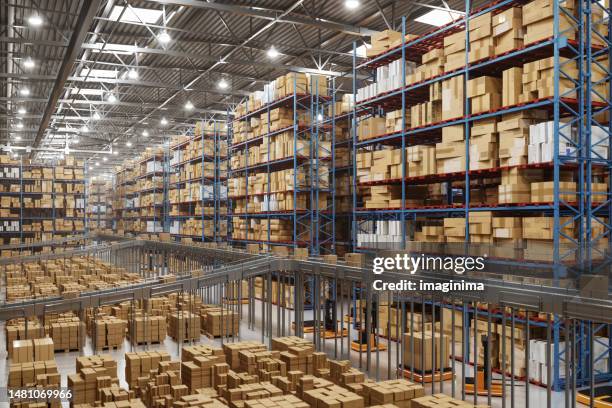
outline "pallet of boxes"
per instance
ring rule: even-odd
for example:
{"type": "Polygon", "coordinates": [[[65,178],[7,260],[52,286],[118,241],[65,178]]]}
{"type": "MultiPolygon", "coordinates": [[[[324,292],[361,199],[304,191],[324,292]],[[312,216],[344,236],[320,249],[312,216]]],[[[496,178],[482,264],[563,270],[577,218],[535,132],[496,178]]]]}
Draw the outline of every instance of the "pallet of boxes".
{"type": "Polygon", "coordinates": [[[104,388],[109,388],[113,385],[119,386],[119,381],[117,375],[117,362],[109,355],[96,355],[98,356],[81,357],[77,357],[76,362],[76,373],[68,376],[67,384],[73,393],[73,397],[72,402],[74,405],[87,403],[88,404],[93,404],[100,399],[98,391],[104,388]]]}
{"type": "Polygon", "coordinates": [[[238,335],[240,322],[239,315],[236,311],[212,305],[203,305],[200,311],[201,325],[201,329],[203,334],[210,338],[235,336],[238,335]]]}
{"type": "MultiPolygon", "coordinates": [[[[13,352],[10,363],[8,366],[8,375],[7,386],[13,388],[32,388],[36,387],[55,388],[59,388],[61,384],[61,380],[57,365],[54,358],[53,341],[49,338],[43,338],[31,340],[13,340],[13,352]]],[[[43,407],[59,408],[61,405],[59,401],[50,401],[48,406],[45,402],[43,407]]],[[[22,406],[32,406],[33,402],[21,402],[22,406]]],[[[12,402],[10,406],[18,406],[19,403],[12,402]]]]}
{"type": "Polygon", "coordinates": [[[166,319],[164,316],[140,315],[134,318],[132,323],[128,324],[128,336],[131,342],[138,344],[162,343],[165,339],[167,334],[166,329],[166,319]]]}
{"type": "Polygon", "coordinates": [[[183,311],[175,311],[168,315],[168,335],[176,341],[199,341],[201,332],[200,320],[200,316],[194,313],[183,311]]]}

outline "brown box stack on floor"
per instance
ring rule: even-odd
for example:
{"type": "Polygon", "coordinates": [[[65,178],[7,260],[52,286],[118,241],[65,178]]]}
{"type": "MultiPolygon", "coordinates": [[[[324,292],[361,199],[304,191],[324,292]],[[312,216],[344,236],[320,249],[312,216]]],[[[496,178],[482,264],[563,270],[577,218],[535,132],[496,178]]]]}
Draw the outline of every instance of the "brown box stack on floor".
{"type": "Polygon", "coordinates": [[[223,351],[226,357],[227,362],[233,370],[238,370],[240,366],[240,360],[239,355],[240,351],[247,350],[255,352],[260,351],[266,351],[267,347],[263,344],[258,342],[252,341],[240,341],[242,342],[231,343],[227,343],[223,344],[223,351]]]}
{"type": "Polygon", "coordinates": [[[125,353],[125,379],[130,388],[134,387],[138,385],[138,379],[141,377],[149,377],[151,370],[154,370],[158,368],[160,362],[170,362],[170,355],[166,352],[161,351],[157,352],[152,351],[150,352],[139,352],[135,353],[131,352],[125,353]]]}
{"type": "Polygon", "coordinates": [[[138,378],[137,396],[149,407],[168,406],[174,399],[188,394],[188,386],[181,384],[180,371],[180,362],[176,361],[160,361],[150,372],[149,376],[144,375],[138,378]]]}
{"type": "Polygon", "coordinates": [[[398,379],[379,382],[367,383],[363,384],[363,395],[367,406],[376,405],[392,404],[400,408],[411,408],[411,400],[421,397],[425,395],[425,391],[422,385],[413,383],[404,379],[398,379]]]}
{"type": "Polygon", "coordinates": [[[175,402],[174,400],[172,407],[175,408],[227,408],[227,406],[218,400],[209,396],[201,394],[197,394],[193,395],[187,395],[179,397],[175,402]]]}
{"type": "Polygon", "coordinates": [[[190,392],[194,392],[197,389],[211,387],[213,386],[213,368],[216,364],[225,363],[225,356],[221,355],[199,355],[194,357],[193,361],[181,362],[181,374],[182,382],[189,388],[190,392]]]}
{"type": "Polygon", "coordinates": [[[38,321],[27,321],[27,330],[26,328],[25,319],[16,319],[16,320],[7,322],[5,329],[5,335],[7,350],[10,358],[12,356],[13,340],[21,340],[34,339],[44,337],[44,332],[45,332],[38,321]]]}
{"type": "Polygon", "coordinates": [[[403,364],[405,369],[412,369],[418,373],[429,372],[432,370],[440,370],[449,367],[450,363],[449,359],[450,347],[449,337],[439,332],[420,332],[416,331],[412,333],[405,333],[403,338],[404,352],[403,364]],[[435,364],[432,360],[435,349],[435,364]],[[414,348],[411,344],[414,341],[414,348]],[[440,366],[442,360],[443,367],[440,366]],[[414,349],[414,354],[411,353],[414,349]]]}
{"type": "Polygon", "coordinates": [[[106,316],[101,319],[95,319],[95,339],[96,349],[100,349],[108,347],[117,347],[122,345],[126,335],[127,321],[110,316],[106,316]]]}
{"type": "Polygon", "coordinates": [[[206,345],[194,345],[192,346],[186,346],[182,348],[181,362],[185,362],[190,361],[194,361],[196,357],[201,356],[219,356],[223,357],[225,356],[224,352],[222,348],[206,345]]]}
{"type": "Polygon", "coordinates": [[[245,408],[309,408],[309,405],[295,396],[293,395],[284,395],[282,396],[278,396],[267,398],[262,399],[250,400],[245,401],[245,408]]]}
{"type": "Polygon", "coordinates": [[[168,315],[168,334],[176,341],[196,340],[196,341],[200,339],[200,317],[196,314],[184,311],[178,311],[168,315]]]}
{"type": "Polygon", "coordinates": [[[282,390],[268,382],[260,382],[262,383],[242,384],[235,388],[229,388],[222,390],[221,396],[225,399],[230,407],[235,408],[241,407],[244,405],[242,401],[252,400],[282,396],[283,394],[282,390]]]}
{"type": "Polygon", "coordinates": [[[83,339],[85,335],[84,331],[85,327],[78,317],[59,318],[56,322],[51,324],[50,335],[53,340],[55,349],[56,351],[75,350],[80,349],[82,346],[83,339]]]}
{"type": "Polygon", "coordinates": [[[209,308],[202,312],[201,313],[202,328],[205,334],[213,337],[226,336],[234,336],[238,334],[240,321],[238,313],[234,311],[224,308],[209,308]]]}
{"type": "Polygon", "coordinates": [[[166,336],[166,318],[163,316],[139,316],[134,319],[134,324],[128,324],[128,333],[130,340],[134,340],[136,343],[159,342],[163,342],[166,336]]]}
{"type": "Polygon", "coordinates": [[[448,408],[488,408],[488,405],[475,405],[470,403],[466,401],[459,400],[451,397],[445,394],[437,393],[439,394],[435,394],[427,396],[423,396],[416,398],[411,401],[411,408],[437,408],[441,407],[448,408]]]}
{"type": "Polygon", "coordinates": [[[17,387],[52,386],[59,386],[60,382],[60,375],[58,372],[57,363],[53,360],[48,360],[46,361],[40,361],[24,363],[11,363],[8,368],[8,387],[19,388],[17,387]]]}
{"type": "Polygon", "coordinates": [[[364,398],[354,393],[336,385],[332,385],[328,387],[312,389],[308,391],[304,391],[302,395],[302,399],[309,404],[311,408],[316,408],[320,406],[338,408],[363,408],[365,405],[364,398]]]}
{"type": "Polygon", "coordinates": [[[78,357],[76,361],[77,374],[68,375],[68,386],[73,392],[73,404],[86,403],[92,403],[96,401],[98,389],[109,387],[113,384],[119,385],[119,381],[117,377],[117,362],[109,355],[98,355],[100,356],[78,357]]]}

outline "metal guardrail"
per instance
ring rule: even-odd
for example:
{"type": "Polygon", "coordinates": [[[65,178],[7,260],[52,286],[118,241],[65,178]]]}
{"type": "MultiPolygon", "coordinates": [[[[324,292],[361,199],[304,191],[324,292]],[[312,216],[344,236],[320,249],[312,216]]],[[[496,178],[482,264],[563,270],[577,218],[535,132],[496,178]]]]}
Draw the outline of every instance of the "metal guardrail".
{"type": "MultiPolygon", "coordinates": [[[[169,242],[134,240],[102,246],[101,251],[114,251],[132,247],[211,259],[222,260],[227,262],[208,271],[196,270],[203,276],[194,276],[190,272],[171,283],[163,283],[156,277],[144,283],[94,292],[82,293],[78,298],[66,299],[59,297],[0,304],[0,321],[25,316],[39,316],[47,312],[79,311],[89,307],[134,300],[142,300],[152,297],[175,292],[190,292],[220,284],[243,280],[280,271],[284,274],[297,278],[320,277],[359,284],[363,287],[370,288],[374,279],[382,275],[374,275],[371,269],[351,266],[341,263],[333,264],[311,259],[301,260],[265,255],[258,255],[221,248],[213,248],[169,242]]],[[[586,319],[612,323],[612,300],[591,298],[583,295],[579,290],[531,284],[511,282],[490,278],[464,276],[460,278],[467,282],[484,282],[484,292],[452,292],[447,297],[468,302],[482,302],[523,309],[536,312],[552,313],[566,318],[586,319]]],[[[418,273],[412,274],[388,272],[384,274],[385,283],[405,281],[443,283],[458,277],[446,274],[418,273]]],[[[83,254],[92,249],[85,249],[56,254],[41,255],[43,259],[59,258],[71,254],[83,254]]],[[[440,292],[417,291],[409,295],[445,297],[440,292]]],[[[21,259],[40,259],[40,255],[21,259]]],[[[0,264],[6,264],[5,260],[0,260],[0,264]]]]}

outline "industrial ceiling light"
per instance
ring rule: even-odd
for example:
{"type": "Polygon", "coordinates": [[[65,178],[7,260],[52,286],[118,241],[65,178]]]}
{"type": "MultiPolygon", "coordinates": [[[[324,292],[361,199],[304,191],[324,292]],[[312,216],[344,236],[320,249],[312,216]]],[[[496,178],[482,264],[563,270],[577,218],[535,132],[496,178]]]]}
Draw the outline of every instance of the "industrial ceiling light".
{"type": "Polygon", "coordinates": [[[88,169],[90,170],[93,170],[93,167],[91,166],[90,165],[88,169]]]}
{"type": "Polygon", "coordinates": [[[104,163],[105,162],[109,159],[105,156],[103,158],[104,163]]]}
{"type": "Polygon", "coordinates": [[[345,2],[344,4],[347,9],[353,10],[359,7],[360,5],[360,1],[358,0],[345,0],[345,2]]]}
{"type": "Polygon", "coordinates": [[[317,116],[317,121],[321,122],[323,120],[323,116],[320,112],[317,116]]]}
{"type": "Polygon", "coordinates": [[[142,136],[144,137],[148,137],[149,136],[149,132],[147,130],[143,130],[142,132],[142,136]]]}
{"type": "Polygon", "coordinates": [[[229,86],[228,82],[223,78],[218,82],[218,87],[221,89],[227,89],[229,86]]]}
{"type": "Polygon", "coordinates": [[[25,115],[27,111],[26,110],[24,107],[19,107],[17,113],[20,115],[25,115]]]}
{"type": "Polygon", "coordinates": [[[194,109],[194,106],[191,101],[187,101],[184,106],[184,107],[186,110],[190,110],[194,109]]]}
{"type": "Polygon", "coordinates": [[[41,16],[39,15],[31,15],[28,19],[29,26],[30,25],[34,27],[38,27],[42,25],[43,24],[43,20],[41,16]]]}
{"type": "Polygon", "coordinates": [[[115,103],[117,101],[117,97],[113,94],[115,93],[109,93],[109,95],[107,97],[107,101],[111,103],[115,103]]]}
{"type": "Polygon", "coordinates": [[[27,57],[29,58],[25,59],[23,64],[25,68],[30,69],[34,68],[35,67],[35,63],[32,59],[31,57],[27,57]]]}
{"type": "Polygon", "coordinates": [[[100,162],[96,162],[95,165],[95,166],[99,166],[100,164],[100,162]]]}
{"type": "Polygon", "coordinates": [[[72,140],[72,144],[77,144],[79,143],[79,139],[77,138],[73,138],[72,140]]]}
{"type": "Polygon", "coordinates": [[[26,97],[30,95],[30,90],[26,87],[20,89],[20,95],[22,96],[26,96],[26,97]]]}
{"type": "Polygon", "coordinates": [[[17,135],[16,137],[15,135],[15,140],[18,141],[22,140],[21,136],[17,135]]]}
{"type": "Polygon", "coordinates": [[[81,128],[81,131],[85,133],[89,132],[89,129],[87,125],[83,125],[81,128]]]}
{"type": "Polygon", "coordinates": [[[171,41],[171,37],[166,30],[164,30],[158,35],[158,39],[160,43],[165,44],[169,43],[171,41]]]}
{"type": "Polygon", "coordinates": [[[131,141],[127,141],[126,143],[126,147],[132,147],[132,143],[131,141]]]}
{"type": "Polygon", "coordinates": [[[167,119],[164,117],[162,117],[160,121],[160,123],[162,126],[166,126],[168,123],[167,119]]]}
{"type": "Polygon", "coordinates": [[[17,123],[16,127],[19,129],[21,129],[25,126],[24,125],[22,122],[18,122],[20,123],[17,123]]]}
{"type": "Polygon", "coordinates": [[[112,154],[114,155],[118,155],[118,151],[117,150],[113,150],[112,154]]]}
{"type": "Polygon", "coordinates": [[[137,70],[133,69],[132,68],[129,72],[128,70],[128,78],[134,80],[135,80],[139,78],[139,74],[137,70]]]}
{"type": "Polygon", "coordinates": [[[273,59],[279,56],[279,53],[274,46],[271,46],[269,50],[267,52],[268,57],[272,59],[273,59]]]}
{"type": "Polygon", "coordinates": [[[101,118],[101,117],[98,112],[94,112],[92,116],[92,119],[95,120],[100,120],[101,118]]]}

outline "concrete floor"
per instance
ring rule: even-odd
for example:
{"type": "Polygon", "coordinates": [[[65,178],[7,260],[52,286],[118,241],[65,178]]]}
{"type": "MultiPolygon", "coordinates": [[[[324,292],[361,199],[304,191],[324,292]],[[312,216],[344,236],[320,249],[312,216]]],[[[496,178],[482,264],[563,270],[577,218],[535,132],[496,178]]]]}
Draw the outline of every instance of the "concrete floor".
{"type": "MultiPolygon", "coordinates": [[[[179,354],[178,343],[166,336],[165,343],[147,346],[139,346],[133,350],[127,339],[121,349],[103,352],[98,354],[110,354],[117,360],[119,380],[122,386],[127,388],[124,375],[125,371],[125,364],[124,353],[130,351],[158,350],[164,350],[171,354],[173,360],[180,359],[179,354]]],[[[392,368],[396,366],[396,342],[380,339],[381,343],[388,345],[388,350],[372,354],[370,369],[368,374],[370,378],[383,380],[387,378],[390,352],[392,368]],[[378,361],[378,372],[376,369],[378,361]]],[[[366,353],[351,351],[349,356],[346,337],[344,340],[344,355],[341,355],[340,339],[336,342],[332,339],[325,340],[322,348],[332,359],[337,352],[337,359],[350,359],[355,367],[367,372],[366,353]]],[[[67,375],[75,372],[75,359],[80,355],[94,355],[89,337],[83,352],[56,353],[55,357],[59,370],[62,375],[62,385],[66,387],[67,375]]],[[[6,387],[8,375],[8,362],[5,347],[5,333],[3,325],[0,329],[0,374],[0,387],[6,387]]],[[[243,318],[240,329],[240,337],[235,340],[251,340],[262,341],[261,329],[252,330],[248,328],[246,305],[243,305],[243,318]]],[[[529,407],[546,407],[546,389],[535,385],[529,385],[529,407]]],[[[526,407],[526,386],[524,382],[516,381],[514,389],[515,408],[526,407]]],[[[432,384],[425,384],[425,389],[427,394],[442,392],[451,396],[452,385],[450,380],[442,383],[434,383],[436,388],[432,389],[432,384]]],[[[461,398],[462,375],[461,370],[462,363],[454,361],[456,374],[455,381],[456,398],[461,398]]],[[[565,407],[565,396],[563,392],[552,392],[552,407],[565,407]]],[[[260,301],[256,301],[255,314],[255,328],[261,327],[261,320],[262,310],[260,301]]],[[[273,328],[273,337],[277,337],[277,307],[274,305],[272,314],[273,328]]],[[[202,335],[198,344],[222,344],[219,339],[212,340],[202,335]]],[[[491,407],[502,407],[502,398],[492,398],[491,407]]],[[[291,310],[285,316],[285,327],[290,327],[290,323],[293,319],[291,310]]],[[[508,379],[506,406],[510,407],[510,388],[508,379]]],[[[473,372],[471,365],[465,365],[466,376],[471,376],[473,372]]],[[[487,404],[487,396],[477,398],[477,404],[487,404]]],[[[312,312],[305,311],[305,320],[312,318],[312,312]]],[[[474,396],[469,395],[465,398],[469,402],[474,401],[474,396]]],[[[395,372],[391,369],[391,378],[395,378],[395,372]]],[[[266,337],[264,340],[267,345],[270,340],[266,337]]],[[[305,338],[313,338],[308,333],[305,338]]],[[[351,331],[351,337],[354,337],[354,331],[351,331]]],[[[498,374],[494,378],[502,378],[498,374]]],[[[291,334],[286,331],[285,335],[291,334]]]]}

